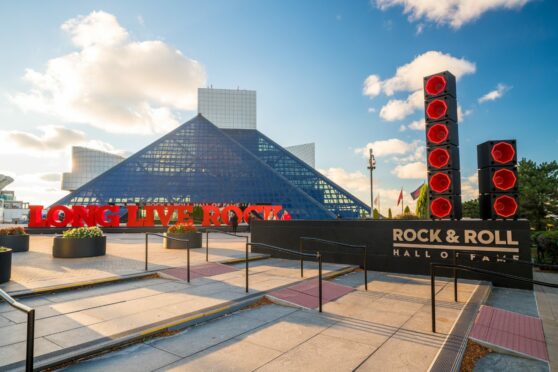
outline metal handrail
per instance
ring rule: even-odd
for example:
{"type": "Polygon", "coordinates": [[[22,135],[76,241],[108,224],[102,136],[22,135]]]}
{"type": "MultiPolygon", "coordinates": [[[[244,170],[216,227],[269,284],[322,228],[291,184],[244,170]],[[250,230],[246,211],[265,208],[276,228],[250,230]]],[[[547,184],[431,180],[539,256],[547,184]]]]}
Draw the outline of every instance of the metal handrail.
{"type": "Polygon", "coordinates": [[[1,289],[0,290],[0,297],[5,301],[11,306],[27,314],[27,331],[26,350],[26,354],[25,371],[29,372],[33,371],[34,363],[34,340],[35,318],[35,310],[29,307],[14,300],[11,296],[1,289]]]}
{"type": "MultiPolygon", "coordinates": [[[[145,271],[148,271],[148,239],[149,235],[152,235],[162,237],[162,238],[189,243],[189,239],[183,239],[172,237],[165,235],[157,233],[150,232],[146,232],[145,235],[145,271]]],[[[190,280],[190,248],[189,244],[186,245],[187,255],[187,281],[189,284],[190,280]]]]}
{"type": "Polygon", "coordinates": [[[271,245],[263,243],[251,243],[247,242],[246,245],[245,269],[246,271],[245,275],[246,281],[246,293],[248,293],[249,285],[249,250],[249,246],[259,246],[278,251],[294,255],[317,258],[318,262],[318,266],[319,296],[319,312],[322,312],[322,257],[319,251],[315,254],[311,254],[300,252],[294,250],[278,247],[271,245]]]}
{"type": "Polygon", "coordinates": [[[455,270],[459,270],[475,272],[487,275],[490,275],[498,277],[505,278],[522,282],[554,288],[558,288],[558,284],[543,282],[535,280],[525,278],[503,273],[461,265],[455,264],[437,263],[431,262],[431,298],[432,328],[432,332],[436,333],[435,304],[435,268],[452,268],[455,270]]]}
{"type": "MultiPolygon", "coordinates": [[[[327,240],[319,238],[311,237],[299,237],[299,248],[300,252],[303,252],[303,241],[307,240],[308,241],[313,241],[320,242],[328,244],[352,248],[356,248],[363,249],[363,262],[364,278],[365,290],[368,291],[367,268],[367,263],[366,265],[367,257],[367,245],[359,245],[340,242],[327,240]]],[[[304,263],[302,255],[300,261],[300,265],[301,277],[303,277],[303,267],[304,263]]]]}
{"type": "Polygon", "coordinates": [[[206,234],[206,262],[208,262],[209,239],[209,234],[210,232],[215,233],[219,233],[239,238],[243,238],[246,239],[247,244],[249,240],[249,236],[245,236],[239,235],[234,234],[219,230],[215,229],[205,229],[204,231],[206,234]]]}
{"type": "MultiPolygon", "coordinates": [[[[558,269],[558,265],[543,265],[535,263],[531,261],[523,260],[518,259],[518,260],[502,257],[495,257],[488,254],[483,254],[483,255],[492,257],[498,260],[502,260],[506,262],[518,263],[519,264],[529,265],[532,267],[542,267],[540,266],[549,267],[552,269],[558,269]]],[[[458,303],[458,272],[454,268],[453,272],[454,276],[454,301],[458,303]]],[[[453,256],[453,264],[456,265],[457,263],[458,254],[471,254],[471,251],[455,250],[453,256]]]]}

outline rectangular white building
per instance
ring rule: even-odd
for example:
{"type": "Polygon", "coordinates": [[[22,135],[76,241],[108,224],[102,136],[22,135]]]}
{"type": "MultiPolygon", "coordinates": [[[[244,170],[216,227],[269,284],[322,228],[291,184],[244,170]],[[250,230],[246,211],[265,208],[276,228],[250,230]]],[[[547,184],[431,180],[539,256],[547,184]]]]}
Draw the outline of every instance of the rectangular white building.
{"type": "Polygon", "coordinates": [[[257,129],[256,108],[256,91],[248,90],[239,90],[204,88],[198,88],[198,113],[200,113],[206,118],[220,128],[227,129],[257,129]]]}

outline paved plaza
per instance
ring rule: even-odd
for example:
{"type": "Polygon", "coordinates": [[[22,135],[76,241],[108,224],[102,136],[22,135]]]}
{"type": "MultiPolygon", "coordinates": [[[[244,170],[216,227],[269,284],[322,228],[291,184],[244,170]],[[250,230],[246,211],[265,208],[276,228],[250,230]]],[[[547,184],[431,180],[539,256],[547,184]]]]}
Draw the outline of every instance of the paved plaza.
{"type": "MultiPolygon", "coordinates": [[[[192,272],[190,284],[185,280],[185,251],[164,249],[160,238],[150,238],[150,276],[72,290],[41,292],[42,288],[144,273],[144,234],[108,234],[107,256],[82,259],[53,259],[50,253],[52,238],[47,236],[32,236],[30,252],[14,254],[13,280],[0,287],[12,293],[28,288],[42,293],[22,298],[21,302],[36,309],[35,362],[40,367],[92,351],[113,348],[123,340],[135,340],[132,344],[107,353],[64,366],[68,370],[119,371],[328,371],[415,371],[440,370],[440,361],[458,349],[464,339],[458,331],[472,322],[476,313],[479,294],[490,293],[490,287],[484,282],[461,280],[458,289],[459,302],[453,302],[453,281],[446,278],[436,279],[436,334],[431,331],[430,277],[368,271],[368,290],[364,289],[363,272],[354,266],[324,263],[325,279],[323,313],[317,312],[317,263],[305,261],[305,277],[300,277],[299,261],[280,259],[254,254],[249,265],[249,293],[245,292],[245,263],[243,239],[215,234],[210,237],[209,264],[205,260],[205,249],[191,250],[192,272]],[[299,293],[291,299],[283,293],[299,293]]],[[[556,370],[555,348],[558,342],[558,297],[555,291],[537,286],[536,292],[495,288],[484,304],[490,306],[542,319],[551,367],[556,370]]],[[[25,352],[26,316],[3,302],[0,306],[0,370],[21,370],[25,352]]],[[[542,371],[548,370],[546,362],[491,352],[477,363],[481,371],[505,366],[509,370],[521,370],[523,366],[542,371]]],[[[555,274],[535,273],[536,279],[558,282],[555,274]]]]}

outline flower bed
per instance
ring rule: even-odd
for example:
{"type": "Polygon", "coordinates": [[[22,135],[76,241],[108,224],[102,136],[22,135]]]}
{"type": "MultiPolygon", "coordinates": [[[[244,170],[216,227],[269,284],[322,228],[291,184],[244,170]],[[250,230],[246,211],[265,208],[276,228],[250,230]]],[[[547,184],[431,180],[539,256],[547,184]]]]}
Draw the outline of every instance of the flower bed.
{"type": "Polygon", "coordinates": [[[106,254],[106,237],[98,227],[81,227],[64,231],[63,235],[60,237],[55,237],[53,243],[53,256],[59,258],[77,258],[101,256],[106,254]]]}
{"type": "Polygon", "coordinates": [[[170,239],[164,239],[164,247],[168,249],[176,249],[197,248],[201,248],[202,244],[202,233],[197,231],[197,230],[192,223],[179,223],[169,227],[165,235],[169,237],[188,240],[188,242],[178,241],[170,239]]]}
{"type": "Polygon", "coordinates": [[[11,248],[13,252],[25,252],[29,250],[29,236],[23,228],[24,227],[12,227],[10,228],[4,228],[0,229],[0,246],[11,248]]]}

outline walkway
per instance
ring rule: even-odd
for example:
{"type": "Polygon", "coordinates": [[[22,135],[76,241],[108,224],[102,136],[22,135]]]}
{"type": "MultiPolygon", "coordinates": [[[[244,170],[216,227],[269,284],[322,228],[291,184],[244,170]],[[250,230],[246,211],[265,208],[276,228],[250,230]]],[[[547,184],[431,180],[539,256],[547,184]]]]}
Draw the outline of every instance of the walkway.
{"type": "MultiPolygon", "coordinates": [[[[25,289],[41,288],[89,280],[95,280],[144,272],[145,258],[145,234],[107,234],[107,255],[100,257],[74,259],[52,258],[52,236],[31,235],[30,251],[26,252],[13,254],[12,277],[9,283],[1,284],[0,288],[10,292],[25,289]]],[[[210,234],[209,262],[219,262],[244,257],[245,253],[244,239],[237,238],[219,234],[210,234]]],[[[170,267],[184,266],[186,262],[186,250],[165,250],[162,245],[162,237],[151,236],[149,247],[149,270],[158,270],[170,267]]],[[[205,248],[190,250],[192,265],[205,262],[205,248]]],[[[205,233],[203,244],[205,246],[205,233]]]]}
{"type": "MultiPolygon", "coordinates": [[[[551,371],[558,371],[558,355],[555,350],[558,350],[558,289],[539,286],[535,286],[535,292],[537,303],[539,310],[539,315],[543,323],[543,327],[549,355],[551,371]]],[[[534,271],[534,279],[541,281],[558,284],[558,273],[534,271]]]]}
{"type": "MultiPolygon", "coordinates": [[[[324,305],[324,313],[274,304],[241,311],[188,329],[173,336],[158,338],[72,366],[68,370],[171,371],[322,371],[326,370],[347,371],[426,371],[436,358],[454,324],[461,313],[464,302],[453,303],[453,285],[441,279],[437,280],[438,317],[438,334],[431,334],[430,309],[430,281],[425,277],[369,272],[369,292],[364,291],[361,271],[336,278],[336,283],[352,286],[357,290],[324,305]]],[[[459,284],[459,296],[462,301],[469,299],[478,286],[474,281],[459,284]]]]}
{"type": "MultiPolygon", "coordinates": [[[[198,277],[189,284],[184,281],[158,278],[137,280],[122,283],[41,296],[20,301],[36,309],[35,356],[56,352],[67,352],[112,339],[119,338],[157,325],[163,322],[172,321],[201,310],[220,305],[226,306],[229,301],[242,299],[248,295],[244,292],[245,274],[243,270],[234,271],[209,277],[198,277]]],[[[0,367],[23,360],[25,347],[26,316],[3,302],[0,306],[0,367]]],[[[274,289],[300,281],[298,261],[270,259],[251,263],[250,276],[250,294],[274,289]]],[[[344,265],[324,264],[324,274],[336,270],[347,267],[344,265]]],[[[317,275],[317,264],[309,262],[306,276],[311,277],[317,275]]]]}

